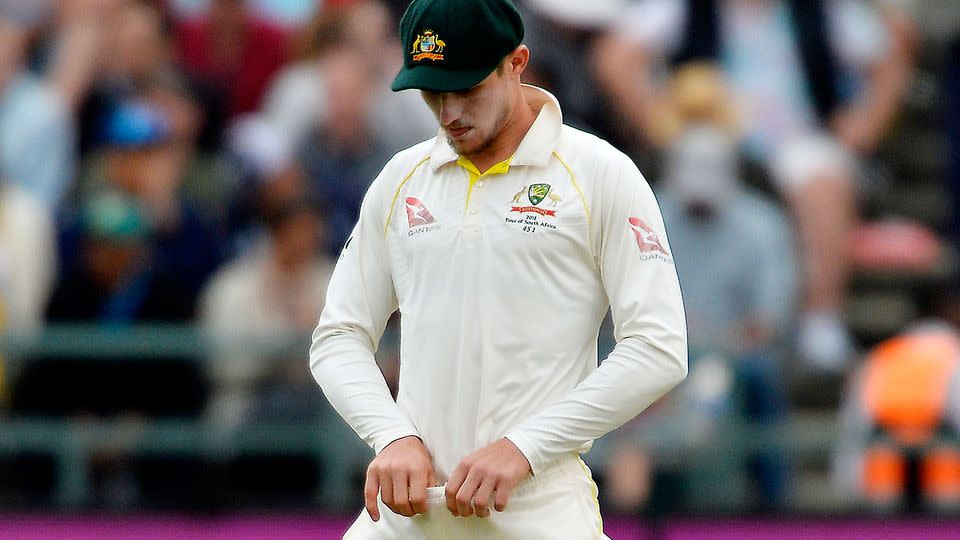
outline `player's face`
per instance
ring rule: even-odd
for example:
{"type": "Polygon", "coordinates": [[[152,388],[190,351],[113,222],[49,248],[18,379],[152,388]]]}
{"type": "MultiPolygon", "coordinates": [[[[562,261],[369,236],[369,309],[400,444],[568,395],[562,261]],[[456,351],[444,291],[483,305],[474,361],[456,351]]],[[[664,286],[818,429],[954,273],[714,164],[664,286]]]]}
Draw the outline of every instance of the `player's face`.
{"type": "Polygon", "coordinates": [[[468,91],[460,92],[438,92],[422,91],[423,97],[438,119],[451,145],[458,154],[469,156],[480,153],[487,149],[504,129],[510,116],[511,105],[510,98],[510,78],[499,68],[482,82],[468,91]]]}

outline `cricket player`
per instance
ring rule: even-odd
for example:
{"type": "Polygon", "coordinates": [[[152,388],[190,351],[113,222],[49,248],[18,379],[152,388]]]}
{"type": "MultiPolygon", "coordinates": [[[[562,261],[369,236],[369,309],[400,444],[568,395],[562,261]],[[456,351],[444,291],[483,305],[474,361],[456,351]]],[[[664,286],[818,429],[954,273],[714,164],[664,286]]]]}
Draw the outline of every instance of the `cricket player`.
{"type": "Polygon", "coordinates": [[[646,181],[629,158],[602,140],[564,125],[559,104],[551,94],[520,82],[529,60],[521,18],[510,0],[413,0],[400,23],[405,62],[392,85],[393,90],[419,89],[441,124],[439,135],[392,157],[366,193],[358,221],[336,267],[310,351],[310,368],[331,404],[376,453],[365,478],[366,509],[347,532],[344,539],[582,540],[604,538],[596,487],[579,454],[590,449],[592,441],[634,417],[687,376],[686,329],[679,285],[658,205],[646,181]],[[390,315],[398,309],[402,315],[399,396],[393,401],[373,356],[390,315]],[[608,307],[612,308],[617,346],[598,368],[598,331],[608,307]]]}

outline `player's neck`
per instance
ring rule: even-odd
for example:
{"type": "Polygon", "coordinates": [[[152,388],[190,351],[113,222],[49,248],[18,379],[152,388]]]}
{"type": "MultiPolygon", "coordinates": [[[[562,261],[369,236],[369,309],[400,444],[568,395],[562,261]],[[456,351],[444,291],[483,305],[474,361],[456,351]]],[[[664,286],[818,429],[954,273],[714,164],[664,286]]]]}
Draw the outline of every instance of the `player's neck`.
{"type": "Polygon", "coordinates": [[[489,145],[482,150],[474,154],[466,156],[477,168],[482,174],[495,165],[511,157],[517,150],[519,146],[536,119],[536,114],[526,101],[521,94],[502,129],[489,145]]]}

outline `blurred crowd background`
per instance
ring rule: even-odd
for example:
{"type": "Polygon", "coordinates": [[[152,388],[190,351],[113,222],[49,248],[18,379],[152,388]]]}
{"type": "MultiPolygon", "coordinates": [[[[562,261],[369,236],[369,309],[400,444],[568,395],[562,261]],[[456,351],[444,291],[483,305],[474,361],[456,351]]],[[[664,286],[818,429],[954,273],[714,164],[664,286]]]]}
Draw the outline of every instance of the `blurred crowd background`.
{"type": "MultiPolygon", "coordinates": [[[[369,451],[335,415],[307,371],[306,350],[336,257],[355,221],[365,189],[394,152],[437,134],[437,123],[416,92],[393,94],[387,88],[402,59],[396,30],[405,0],[0,0],[0,330],[0,509],[187,510],[258,507],[340,512],[357,510],[369,451]]],[[[628,517],[728,513],[960,514],[960,280],[960,6],[951,0],[521,0],[532,58],[527,80],[556,94],[568,124],[598,134],[631,155],[654,187],[668,228],[688,314],[691,374],[681,387],[641,416],[598,442],[586,458],[598,477],[604,511],[628,517]]],[[[399,317],[389,327],[377,357],[392,389],[397,379],[399,317]]],[[[601,349],[614,346],[606,324],[601,349]]]]}

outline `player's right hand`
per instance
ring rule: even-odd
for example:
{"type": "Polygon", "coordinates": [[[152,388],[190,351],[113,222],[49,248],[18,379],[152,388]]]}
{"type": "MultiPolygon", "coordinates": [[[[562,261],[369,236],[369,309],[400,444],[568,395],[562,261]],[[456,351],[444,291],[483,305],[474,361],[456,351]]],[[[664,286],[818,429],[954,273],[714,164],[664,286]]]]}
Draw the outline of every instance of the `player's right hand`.
{"type": "Polygon", "coordinates": [[[388,445],[373,459],[367,470],[364,492],[366,509],[373,521],[378,521],[380,517],[377,501],[378,490],[384,503],[392,511],[402,516],[410,517],[427,511],[427,487],[436,484],[431,456],[421,440],[413,435],[394,441],[388,445]]]}

